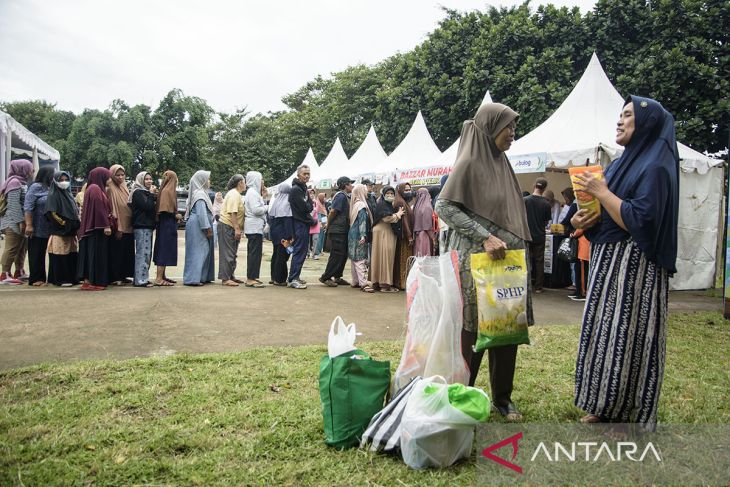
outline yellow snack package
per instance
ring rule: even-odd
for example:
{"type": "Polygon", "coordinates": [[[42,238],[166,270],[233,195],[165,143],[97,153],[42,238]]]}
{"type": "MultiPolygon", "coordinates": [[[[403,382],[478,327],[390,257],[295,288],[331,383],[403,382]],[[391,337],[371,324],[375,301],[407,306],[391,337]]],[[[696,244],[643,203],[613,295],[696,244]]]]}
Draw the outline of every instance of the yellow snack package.
{"type": "Polygon", "coordinates": [[[586,166],[582,167],[573,167],[569,168],[569,173],[572,185],[576,198],[579,209],[586,209],[591,210],[599,214],[601,213],[601,206],[598,200],[594,197],[584,192],[576,175],[586,172],[591,172],[598,179],[603,179],[603,171],[601,166],[586,166]]]}
{"type": "Polygon", "coordinates": [[[475,347],[476,351],[507,345],[529,344],[527,310],[528,275],[525,254],[525,250],[508,250],[504,260],[494,260],[486,253],[471,254],[471,270],[476,290],[479,326],[477,341],[475,347]]]}

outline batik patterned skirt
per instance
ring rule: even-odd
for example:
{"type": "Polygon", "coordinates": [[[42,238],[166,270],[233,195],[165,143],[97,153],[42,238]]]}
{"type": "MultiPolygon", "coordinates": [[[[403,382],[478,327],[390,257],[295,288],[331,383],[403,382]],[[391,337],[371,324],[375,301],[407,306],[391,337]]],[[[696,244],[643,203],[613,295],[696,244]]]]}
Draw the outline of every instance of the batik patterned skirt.
{"type": "Polygon", "coordinates": [[[668,306],[668,274],[666,270],[647,260],[646,256],[632,240],[624,242],[592,245],[588,289],[576,367],[575,404],[584,411],[614,422],[630,422],[643,424],[646,429],[653,430],[656,424],[658,403],[664,373],[668,306]]]}

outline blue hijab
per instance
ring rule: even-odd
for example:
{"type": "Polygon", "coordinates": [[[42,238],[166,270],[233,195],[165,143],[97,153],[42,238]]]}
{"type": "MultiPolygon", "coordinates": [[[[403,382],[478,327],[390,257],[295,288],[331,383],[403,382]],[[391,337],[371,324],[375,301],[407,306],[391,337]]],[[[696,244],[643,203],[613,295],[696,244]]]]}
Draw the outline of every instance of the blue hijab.
{"type": "Polygon", "coordinates": [[[620,228],[604,209],[599,225],[585,233],[593,243],[607,243],[633,239],[649,260],[666,269],[672,275],[676,271],[678,210],[679,200],[679,154],[675,135],[674,118],[655,100],[631,95],[630,100],[634,107],[635,130],[621,157],[612,163],[605,173],[609,190],[622,199],[621,216],[629,232],[620,228]]]}

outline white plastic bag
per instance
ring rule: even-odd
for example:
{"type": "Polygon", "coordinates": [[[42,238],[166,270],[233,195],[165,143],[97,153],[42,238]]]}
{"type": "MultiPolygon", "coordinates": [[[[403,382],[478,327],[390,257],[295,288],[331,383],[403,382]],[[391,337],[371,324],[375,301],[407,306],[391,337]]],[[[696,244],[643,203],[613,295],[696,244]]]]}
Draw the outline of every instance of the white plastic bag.
{"type": "Polygon", "coordinates": [[[346,326],[343,320],[339,315],[332,322],[328,338],[328,353],[331,358],[333,358],[355,349],[354,343],[356,338],[356,325],[352,323],[346,326]]]}
{"type": "Polygon", "coordinates": [[[470,455],[474,437],[474,428],[480,422],[451,405],[449,401],[447,384],[443,377],[436,376],[420,380],[413,388],[402,417],[400,445],[404,462],[411,468],[418,469],[433,467],[448,467],[460,459],[470,455]],[[426,393],[426,388],[435,384],[440,385],[435,392],[426,393]]]}
{"type": "Polygon", "coordinates": [[[469,370],[461,352],[461,333],[463,321],[463,309],[458,272],[457,252],[452,251],[437,257],[421,257],[416,259],[408,274],[406,285],[407,297],[407,336],[400,363],[394,377],[392,392],[396,392],[417,376],[427,377],[436,375],[444,377],[448,383],[457,383],[468,384],[469,370]]]}

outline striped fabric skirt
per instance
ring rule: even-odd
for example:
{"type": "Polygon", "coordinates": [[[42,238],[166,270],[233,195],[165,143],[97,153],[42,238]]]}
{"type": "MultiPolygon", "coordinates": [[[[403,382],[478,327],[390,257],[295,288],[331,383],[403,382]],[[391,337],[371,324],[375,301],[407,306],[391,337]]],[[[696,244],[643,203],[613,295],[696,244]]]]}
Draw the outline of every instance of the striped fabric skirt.
{"type": "Polygon", "coordinates": [[[576,366],[575,405],[588,413],[613,422],[629,422],[642,424],[646,429],[653,430],[657,420],[658,401],[664,373],[668,306],[668,274],[666,270],[647,260],[645,255],[633,241],[592,245],[588,289],[576,366]]]}

